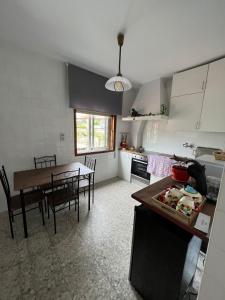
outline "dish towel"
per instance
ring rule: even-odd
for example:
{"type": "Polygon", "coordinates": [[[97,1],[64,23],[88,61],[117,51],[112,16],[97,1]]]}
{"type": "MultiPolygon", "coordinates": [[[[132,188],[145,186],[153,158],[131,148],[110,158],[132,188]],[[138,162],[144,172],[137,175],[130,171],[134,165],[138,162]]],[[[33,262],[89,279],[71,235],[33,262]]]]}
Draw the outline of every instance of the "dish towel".
{"type": "Polygon", "coordinates": [[[165,177],[170,176],[172,172],[171,171],[173,163],[174,165],[174,160],[173,160],[166,156],[156,155],[148,155],[148,161],[147,172],[155,176],[160,177],[165,177]]]}

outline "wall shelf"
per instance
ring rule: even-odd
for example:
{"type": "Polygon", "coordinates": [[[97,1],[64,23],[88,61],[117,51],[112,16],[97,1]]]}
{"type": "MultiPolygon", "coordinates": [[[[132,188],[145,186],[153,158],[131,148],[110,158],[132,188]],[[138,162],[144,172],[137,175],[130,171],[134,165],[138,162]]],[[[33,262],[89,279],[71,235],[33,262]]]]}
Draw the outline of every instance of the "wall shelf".
{"type": "Polygon", "coordinates": [[[168,120],[168,116],[164,115],[156,115],[154,116],[144,116],[130,117],[132,116],[124,117],[123,116],[122,121],[155,121],[168,120]]]}

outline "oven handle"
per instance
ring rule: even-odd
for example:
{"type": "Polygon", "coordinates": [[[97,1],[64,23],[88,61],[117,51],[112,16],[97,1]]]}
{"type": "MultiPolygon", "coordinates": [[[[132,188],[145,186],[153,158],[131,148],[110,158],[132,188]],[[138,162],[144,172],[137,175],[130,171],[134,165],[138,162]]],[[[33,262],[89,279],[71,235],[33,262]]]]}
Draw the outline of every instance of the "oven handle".
{"type": "Polygon", "coordinates": [[[148,163],[145,161],[140,160],[136,159],[133,158],[132,161],[140,163],[147,165],[148,163]]]}

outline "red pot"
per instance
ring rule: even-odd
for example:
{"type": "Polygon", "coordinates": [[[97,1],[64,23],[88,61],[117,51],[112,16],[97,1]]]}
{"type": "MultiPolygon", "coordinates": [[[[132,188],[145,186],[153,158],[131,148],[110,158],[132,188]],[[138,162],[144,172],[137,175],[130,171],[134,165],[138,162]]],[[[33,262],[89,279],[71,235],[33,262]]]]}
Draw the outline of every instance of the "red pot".
{"type": "Polygon", "coordinates": [[[177,181],[186,182],[188,181],[189,177],[188,173],[187,172],[187,167],[183,166],[175,165],[173,166],[172,167],[172,178],[177,181]]]}

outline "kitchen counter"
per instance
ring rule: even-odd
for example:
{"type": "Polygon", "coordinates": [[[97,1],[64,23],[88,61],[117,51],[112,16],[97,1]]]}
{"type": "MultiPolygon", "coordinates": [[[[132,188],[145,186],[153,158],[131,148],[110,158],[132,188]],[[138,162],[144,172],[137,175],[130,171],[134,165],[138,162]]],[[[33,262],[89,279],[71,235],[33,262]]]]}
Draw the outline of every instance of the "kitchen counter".
{"type": "Polygon", "coordinates": [[[225,161],[220,160],[216,160],[214,156],[215,155],[205,155],[207,154],[199,156],[195,159],[204,163],[205,162],[214,164],[219,165],[223,167],[225,167],[225,161]]]}
{"type": "MultiPolygon", "coordinates": [[[[132,285],[144,299],[159,300],[183,300],[186,291],[191,283],[196,270],[199,253],[203,243],[208,244],[209,235],[202,232],[194,228],[194,224],[189,225],[175,219],[165,211],[153,205],[152,197],[171,185],[177,183],[169,177],[167,177],[133,194],[131,196],[142,204],[138,206],[135,206],[134,213],[133,233],[131,255],[130,270],[129,278],[132,285]]],[[[203,209],[203,213],[210,215],[212,221],[215,209],[215,205],[207,202],[203,209]]]]}
{"type": "Polygon", "coordinates": [[[132,154],[147,155],[145,156],[150,155],[158,155],[170,157],[173,157],[173,154],[164,153],[152,151],[146,151],[142,152],[142,153],[136,150],[132,150],[124,149],[126,150],[119,149],[119,151],[123,152],[127,152],[132,154]]]}
{"type": "MultiPolygon", "coordinates": [[[[189,225],[175,219],[169,214],[161,209],[155,206],[154,205],[152,201],[152,196],[156,195],[169,186],[176,184],[178,183],[170,178],[172,177],[167,177],[141,190],[134,193],[131,197],[141,203],[146,207],[150,209],[171,222],[175,224],[179,227],[195,236],[199,237],[207,246],[208,243],[210,230],[208,234],[202,232],[194,228],[195,222],[194,220],[194,223],[189,225]]],[[[207,202],[206,203],[201,212],[211,216],[211,224],[213,219],[215,208],[215,204],[207,202]]]]}

